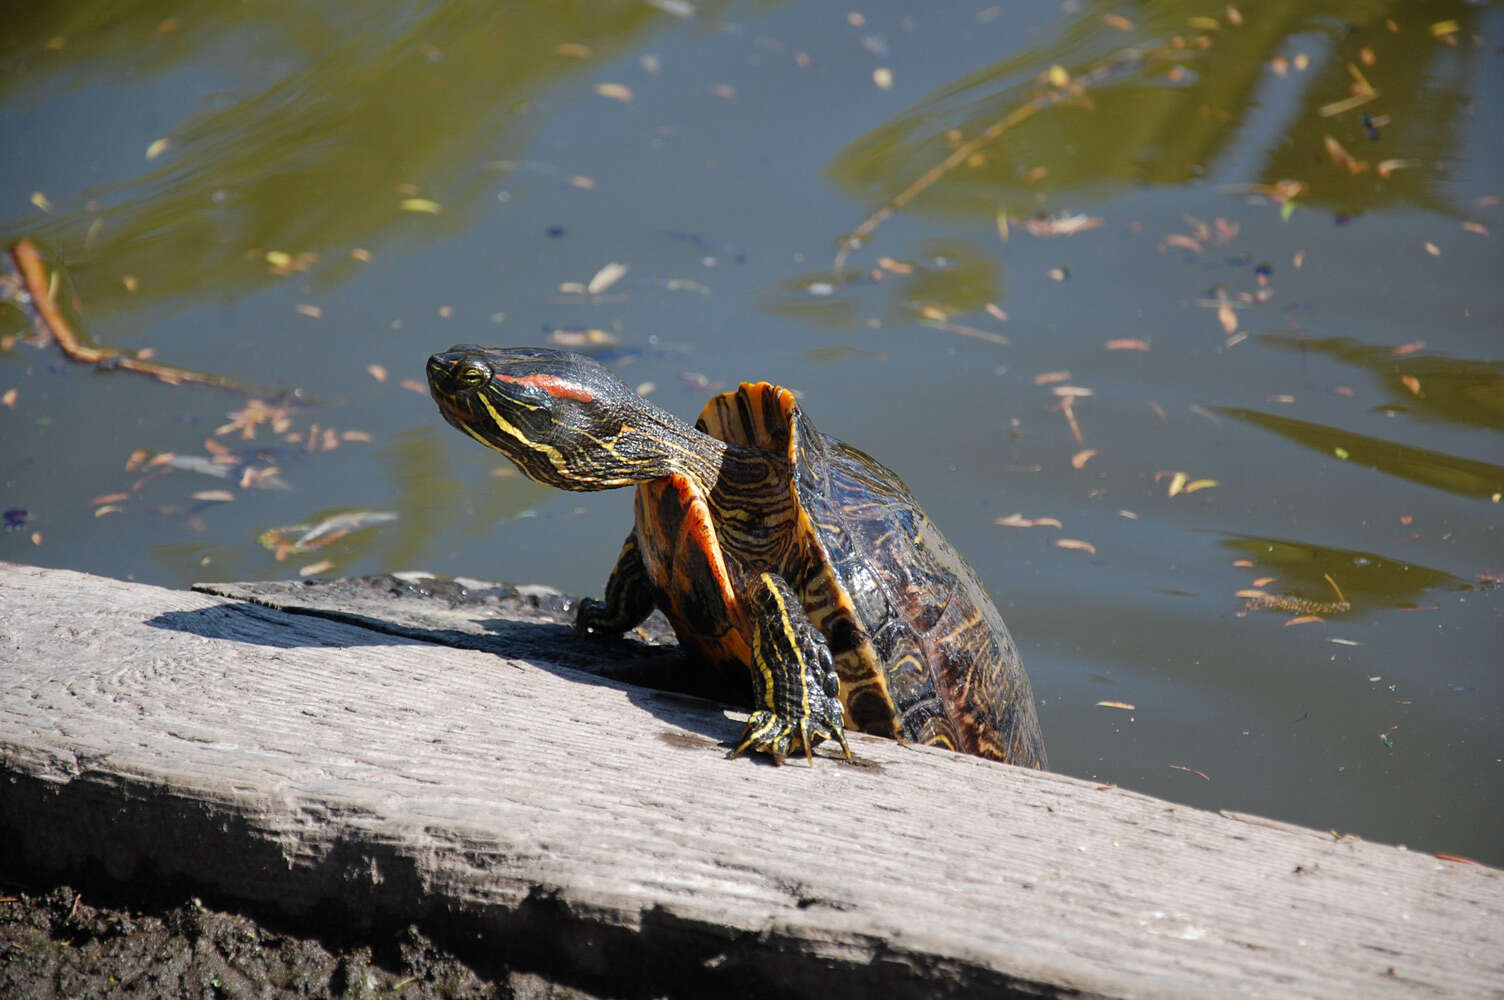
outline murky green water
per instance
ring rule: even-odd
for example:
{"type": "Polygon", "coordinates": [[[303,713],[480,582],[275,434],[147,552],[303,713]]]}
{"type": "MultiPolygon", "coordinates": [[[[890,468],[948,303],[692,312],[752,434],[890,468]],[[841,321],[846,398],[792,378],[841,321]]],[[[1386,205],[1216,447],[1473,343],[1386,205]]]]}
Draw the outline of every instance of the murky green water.
{"type": "Polygon", "coordinates": [[[815,423],[894,466],[986,580],[1017,637],[1036,688],[1053,768],[1206,807],[1235,809],[1504,864],[1504,538],[1504,293],[1500,293],[1504,11],[1499,4],[1342,2],[906,5],[619,3],[410,4],[377,16],[344,4],[47,3],[10,14],[0,54],[0,226],[7,240],[33,238],[60,264],[94,341],[281,391],[256,423],[243,394],[66,362],[56,346],[29,343],[24,313],[0,304],[0,506],[12,510],[0,557],[157,582],[284,577],[321,562],[340,575],[417,568],[599,592],[630,518],[628,494],[566,495],[536,487],[442,424],[429,400],[407,387],[430,352],[457,342],[542,343],[594,336],[626,379],[688,418],[718,386],[764,377],[798,388],[815,423]],[[327,517],[357,511],[397,514],[301,552],[285,548],[327,517]],[[595,296],[577,290],[613,260],[631,271],[595,296]],[[865,235],[836,270],[843,239],[865,235]]]}

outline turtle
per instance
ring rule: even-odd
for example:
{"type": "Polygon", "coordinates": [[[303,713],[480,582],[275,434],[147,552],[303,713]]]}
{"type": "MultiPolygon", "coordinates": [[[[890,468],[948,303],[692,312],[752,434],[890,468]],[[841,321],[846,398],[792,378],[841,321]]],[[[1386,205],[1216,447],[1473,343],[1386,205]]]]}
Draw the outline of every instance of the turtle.
{"type": "Polygon", "coordinates": [[[600,362],[580,354],[546,348],[458,345],[428,358],[427,379],[444,420],[477,441],[505,455],[534,482],[577,492],[635,486],[635,519],[599,600],[582,599],[574,623],[579,634],[602,639],[620,637],[659,607],[687,652],[710,668],[750,676],[754,707],[740,741],[729,753],[767,752],[777,764],[830,738],[850,760],[846,728],[1043,770],[1046,756],[1030,683],[1010,633],[976,573],[924,514],[899,476],[863,452],[817,430],[792,390],[765,382],[748,382],[710,399],[693,427],[632,391],[600,362]]]}

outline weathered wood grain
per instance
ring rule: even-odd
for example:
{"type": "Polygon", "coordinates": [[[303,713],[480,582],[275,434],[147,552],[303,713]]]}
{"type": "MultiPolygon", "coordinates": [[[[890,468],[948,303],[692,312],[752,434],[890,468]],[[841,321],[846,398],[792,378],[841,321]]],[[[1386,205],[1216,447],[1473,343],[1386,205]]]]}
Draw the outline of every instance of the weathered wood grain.
{"type": "Polygon", "coordinates": [[[347,921],[436,921],[478,933],[519,967],[545,968],[620,992],[923,996],[1024,994],[1349,996],[1482,995],[1504,992],[1504,872],[1251,818],[1210,814],[1121,790],[856,735],[854,766],[821,756],[814,767],[722,758],[742,718],[701,701],[612,682],[569,667],[445,645],[237,600],[112,581],[76,573],[0,563],[0,851],[51,871],[100,866],[118,880],[179,878],[224,896],[347,921]]]}

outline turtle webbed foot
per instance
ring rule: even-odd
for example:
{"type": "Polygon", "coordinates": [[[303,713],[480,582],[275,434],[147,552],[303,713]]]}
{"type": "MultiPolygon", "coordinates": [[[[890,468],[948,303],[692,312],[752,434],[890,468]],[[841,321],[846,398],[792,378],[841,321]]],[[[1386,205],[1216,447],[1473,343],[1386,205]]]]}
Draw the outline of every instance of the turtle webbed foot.
{"type": "Polygon", "coordinates": [[[852,758],[844,733],[844,711],[839,696],[839,680],[826,640],[807,616],[783,578],[764,572],[749,585],[748,616],[753,621],[751,678],[754,691],[754,708],[740,742],[727,756],[734,757],[750,749],[769,752],[778,765],[792,752],[802,751],[812,764],[812,747],[825,738],[838,740],[846,759],[852,758]]]}
{"type": "Polygon", "coordinates": [[[604,600],[584,598],[579,603],[574,627],[580,635],[596,639],[611,639],[618,638],[642,622],[653,610],[653,600],[634,530],[628,535],[605,587],[604,600]]]}
{"type": "Polygon", "coordinates": [[[619,638],[630,626],[622,627],[621,616],[613,614],[606,602],[590,598],[582,598],[578,605],[574,625],[576,632],[583,636],[594,639],[610,639],[619,638]]]}
{"type": "Polygon", "coordinates": [[[757,709],[749,718],[741,741],[726,757],[733,758],[748,750],[764,751],[770,754],[777,765],[781,765],[790,754],[802,751],[808,761],[813,764],[813,747],[827,737],[840,742],[845,759],[851,760],[851,753],[845,736],[840,701],[834,700],[831,704],[833,715],[829,714],[823,719],[812,717],[793,719],[782,717],[767,709],[757,709]]]}

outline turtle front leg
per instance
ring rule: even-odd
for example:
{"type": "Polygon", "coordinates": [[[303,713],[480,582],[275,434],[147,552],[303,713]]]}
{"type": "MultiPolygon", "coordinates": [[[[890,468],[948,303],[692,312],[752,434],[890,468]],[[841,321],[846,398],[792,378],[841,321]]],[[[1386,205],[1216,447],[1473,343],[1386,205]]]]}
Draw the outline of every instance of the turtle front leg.
{"type": "Polygon", "coordinates": [[[785,579],[766,571],[749,577],[744,590],[752,651],[751,678],[754,691],[754,707],[739,745],[726,756],[734,757],[749,749],[769,751],[776,764],[781,764],[790,752],[801,750],[812,764],[812,746],[824,738],[838,739],[847,760],[852,758],[844,733],[843,707],[838,697],[839,682],[826,641],[810,619],[785,579]]]}
{"type": "Polygon", "coordinates": [[[615,638],[641,623],[653,611],[654,603],[634,529],[628,536],[622,548],[617,562],[605,586],[604,601],[587,598],[580,602],[575,621],[576,631],[582,635],[597,638],[615,638]]]}

